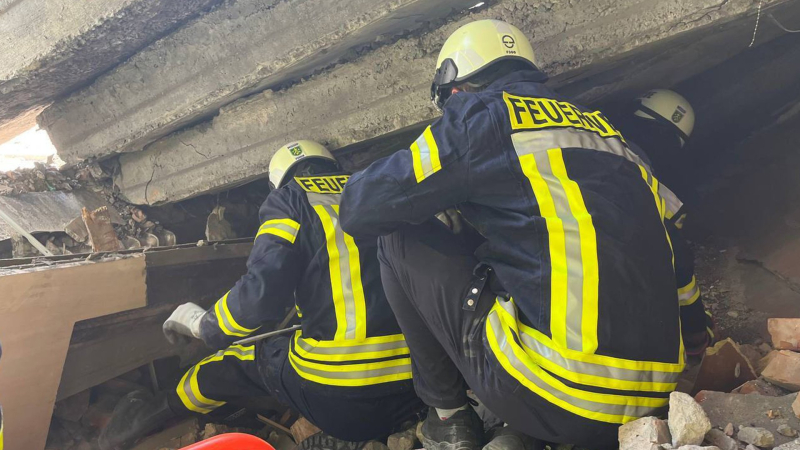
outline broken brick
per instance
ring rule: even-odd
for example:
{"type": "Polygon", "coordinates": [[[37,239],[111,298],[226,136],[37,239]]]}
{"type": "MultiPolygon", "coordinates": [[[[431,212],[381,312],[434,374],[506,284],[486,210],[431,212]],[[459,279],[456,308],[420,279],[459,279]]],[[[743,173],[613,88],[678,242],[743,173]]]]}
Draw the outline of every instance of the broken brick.
{"type": "Polygon", "coordinates": [[[770,318],[768,321],[768,330],[772,338],[773,347],[778,350],[789,350],[800,351],[800,318],[770,318]]]}
{"type": "Polygon", "coordinates": [[[301,416],[290,428],[291,432],[296,443],[300,443],[307,439],[307,438],[320,432],[321,430],[306,419],[301,416]]]}
{"type": "Polygon", "coordinates": [[[716,429],[712,429],[707,433],[705,437],[705,441],[712,445],[717,447],[721,450],[738,450],[738,444],[736,440],[730,437],[724,432],[720,430],[716,429]]]}
{"type": "Polygon", "coordinates": [[[794,392],[800,391],[800,353],[790,352],[792,351],[780,350],[770,361],[762,373],[762,376],[767,380],[772,383],[794,392]]]}
{"type": "Polygon", "coordinates": [[[110,212],[107,207],[102,207],[90,212],[85,208],[82,209],[82,217],[87,229],[93,252],[97,252],[116,251],[124,249],[116,234],[111,222],[110,212]]]}
{"type": "Polygon", "coordinates": [[[747,381],[756,379],[757,375],[750,361],[741,351],[737,343],[728,338],[715,344],[713,347],[706,349],[695,382],[693,394],[703,390],[708,390],[722,392],[729,392],[747,381]]]}
{"type": "Polygon", "coordinates": [[[732,391],[732,393],[746,395],[752,394],[776,397],[786,395],[787,391],[762,379],[757,379],[755,380],[751,380],[746,382],[732,391]]]}

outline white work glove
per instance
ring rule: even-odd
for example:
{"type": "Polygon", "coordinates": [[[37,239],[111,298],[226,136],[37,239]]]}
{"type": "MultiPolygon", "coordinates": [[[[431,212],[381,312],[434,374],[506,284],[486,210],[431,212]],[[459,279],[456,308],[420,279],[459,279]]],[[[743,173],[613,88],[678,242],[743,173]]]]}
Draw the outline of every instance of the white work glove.
{"type": "Polygon", "coordinates": [[[162,327],[163,332],[168,341],[174,345],[185,345],[191,342],[191,338],[200,338],[200,322],[202,317],[206,314],[206,310],[195,304],[190,302],[178,306],[168,319],[164,323],[162,327]]]}

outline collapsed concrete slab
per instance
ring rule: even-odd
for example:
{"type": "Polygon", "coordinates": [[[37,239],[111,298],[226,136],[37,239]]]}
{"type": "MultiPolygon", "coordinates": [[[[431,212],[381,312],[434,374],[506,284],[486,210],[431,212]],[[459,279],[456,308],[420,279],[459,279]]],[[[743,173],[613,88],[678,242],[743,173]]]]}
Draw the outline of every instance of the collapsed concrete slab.
{"type": "MultiPolygon", "coordinates": [[[[639,52],[622,55],[626,50],[752,10],[749,0],[729,0],[720,4],[687,0],[678,2],[638,1],[601,1],[554,4],[548,7],[519,0],[507,0],[420,36],[399,40],[288,89],[275,92],[265,92],[225,107],[215,119],[155,141],[141,152],[122,155],[116,181],[126,199],[137,204],[168,203],[224,189],[264,176],[272,153],[284,143],[298,138],[318,140],[336,149],[430,121],[439,115],[427,99],[437,51],[446,37],[465,21],[494,17],[518,25],[533,41],[543,68],[551,74],[565,74],[554,81],[557,86],[570,83],[567,91],[589,102],[624,88],[633,92],[651,88],[655,73],[661,86],[670,86],[746,49],[754,22],[749,18],[676,36],[639,52]],[[616,59],[576,71],[566,72],[610,56],[616,59]]],[[[774,29],[758,37],[763,42],[777,35],[774,29]]],[[[369,144],[373,155],[379,145],[369,144]]],[[[800,7],[792,10],[800,16],[800,7]]]]}
{"type": "Polygon", "coordinates": [[[379,39],[388,39],[473,5],[473,0],[341,0],[334,5],[327,0],[237,0],[228,2],[222,7],[155,43],[89,86],[44,111],[39,122],[49,133],[62,159],[69,164],[89,158],[107,156],[114,153],[139,150],[147,143],[200,119],[216,113],[220,107],[242,96],[306,76],[379,39]]]}
{"type": "Polygon", "coordinates": [[[222,0],[111,0],[90,2],[67,0],[0,0],[0,106],[0,126],[19,115],[44,105],[86,83],[201,12],[222,0]]]}

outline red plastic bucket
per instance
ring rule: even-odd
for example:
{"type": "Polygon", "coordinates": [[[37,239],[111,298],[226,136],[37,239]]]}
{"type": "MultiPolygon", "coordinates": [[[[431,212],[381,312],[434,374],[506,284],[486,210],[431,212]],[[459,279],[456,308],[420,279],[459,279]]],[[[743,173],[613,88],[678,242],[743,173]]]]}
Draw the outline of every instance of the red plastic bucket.
{"type": "Polygon", "coordinates": [[[270,444],[254,436],[240,433],[229,433],[216,436],[183,448],[182,450],[276,450],[270,444]]]}

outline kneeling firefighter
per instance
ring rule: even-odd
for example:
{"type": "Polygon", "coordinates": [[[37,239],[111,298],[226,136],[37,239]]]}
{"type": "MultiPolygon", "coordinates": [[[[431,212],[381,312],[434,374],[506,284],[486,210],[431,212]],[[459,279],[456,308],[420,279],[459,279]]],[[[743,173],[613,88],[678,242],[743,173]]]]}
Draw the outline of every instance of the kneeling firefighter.
{"type": "Polygon", "coordinates": [[[665,225],[665,203],[680,203],[668,190],[664,190],[648,165],[632,151],[622,134],[599,112],[582,107],[544,86],[547,76],[537,69],[531,45],[519,29],[501,21],[484,20],[467,24],[449,36],[439,55],[431,96],[444,113],[409,147],[379,161],[351,177],[342,196],[341,214],[343,230],[358,238],[379,237],[379,257],[385,291],[411,349],[415,389],[431,410],[421,429],[426,449],[478,449],[482,443],[482,425],[467,403],[466,386],[495,414],[510,427],[542,440],[594,448],[616,448],[619,425],[663,411],[685,365],[672,249],[665,225]],[[485,240],[474,249],[462,238],[431,217],[453,207],[485,240]]]}
{"type": "Polygon", "coordinates": [[[339,222],[340,194],[350,175],[342,172],[332,155],[321,145],[307,140],[285,145],[271,158],[269,176],[273,189],[259,210],[261,225],[247,264],[248,272],[208,311],[192,303],[180,305],[162,327],[171,343],[196,337],[218,351],[187,370],[175,390],[150,398],[136,392],[121,401],[99,439],[102,450],[127,446],[173,417],[193,413],[206,414],[232,400],[269,395],[293,408],[330,436],[346,441],[364,441],[387,436],[417,415],[424,406],[413,391],[409,350],[385,297],[380,278],[375,239],[356,239],[342,231],[339,222]],[[278,337],[248,345],[230,345],[256,331],[262,323],[281,320],[289,307],[297,309],[302,329],[290,337],[278,337]]]}
{"type": "MultiPolygon", "coordinates": [[[[649,164],[660,181],[681,196],[686,195],[694,197],[691,185],[691,160],[687,147],[695,125],[695,112],[689,101],[678,93],[667,89],[653,89],[643,94],[611,116],[620,132],[630,141],[637,143],[642,152],[640,156],[649,164]]],[[[680,232],[687,213],[681,203],[671,204],[665,204],[666,226],[670,236],[674,255],[676,278],[681,308],[681,324],[687,355],[700,356],[715,338],[714,323],[709,312],[704,309],[701,291],[695,276],[693,252],[680,232]]]]}

